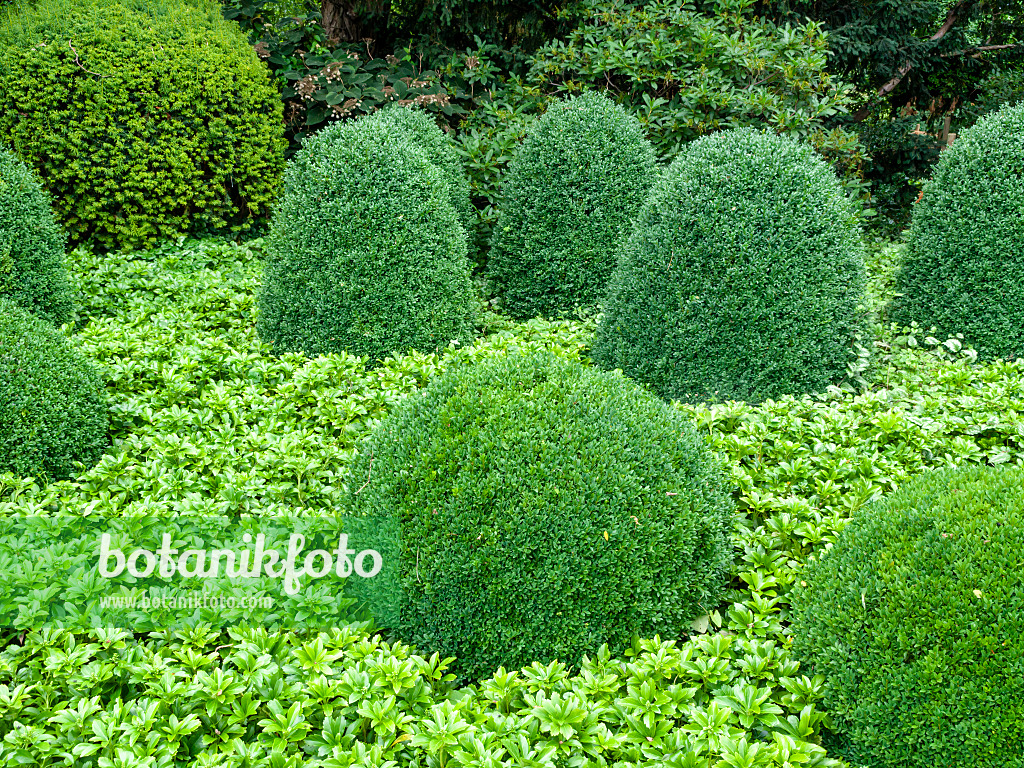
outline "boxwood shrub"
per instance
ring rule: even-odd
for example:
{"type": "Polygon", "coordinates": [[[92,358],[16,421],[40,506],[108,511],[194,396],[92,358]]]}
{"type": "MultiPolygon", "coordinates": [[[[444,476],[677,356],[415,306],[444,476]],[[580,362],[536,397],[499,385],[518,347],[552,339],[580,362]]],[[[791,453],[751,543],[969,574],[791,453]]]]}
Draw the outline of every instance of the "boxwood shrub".
{"type": "Polygon", "coordinates": [[[343,350],[377,360],[395,352],[440,350],[452,341],[472,338],[475,310],[465,232],[458,219],[444,175],[405,134],[382,122],[361,120],[335,124],[305,142],[286,172],[284,190],[273,221],[259,307],[258,331],[263,339],[272,343],[276,353],[300,351],[312,356],[343,350]]]}
{"type": "Polygon", "coordinates": [[[618,374],[606,373],[545,352],[506,355],[453,371],[405,401],[370,438],[352,468],[349,503],[356,514],[393,513],[402,519],[404,600],[401,633],[419,647],[456,657],[459,673],[475,680],[502,665],[511,668],[557,659],[572,666],[604,644],[621,651],[634,634],[679,637],[692,619],[718,604],[731,555],[728,538],[731,516],[723,469],[687,419],[618,374]]]}
{"type": "Polygon", "coordinates": [[[593,357],[603,368],[618,368],[665,397],[691,401],[736,399],[754,402],[783,395],[822,391],[845,375],[860,325],[865,276],[858,223],[833,170],[814,155],[809,146],[749,129],[736,129],[697,140],[684,150],[655,186],[625,247],[611,284],[593,346],[593,357]]]}
{"type": "Polygon", "coordinates": [[[834,730],[825,743],[833,754],[869,768],[931,768],[942,765],[969,765],[981,768],[1018,768],[1024,764],[1024,468],[971,467],[923,474],[874,507],[855,516],[831,549],[803,571],[804,588],[795,592],[792,619],[793,649],[806,674],[826,677],[824,707],[831,715],[834,730]]]}
{"type": "Polygon", "coordinates": [[[56,328],[5,298],[0,298],[0,472],[49,480],[64,479],[76,474],[75,462],[82,462],[88,468],[97,462],[107,443],[108,423],[103,385],[92,365],[56,328]]]}
{"type": "Polygon", "coordinates": [[[0,298],[6,298],[31,313],[55,325],[60,325],[69,320],[73,305],[72,292],[64,261],[66,236],[55,222],[49,196],[41,187],[35,174],[9,151],[0,147],[0,298]]]}
{"type": "Polygon", "coordinates": [[[37,170],[55,201],[57,216],[68,230],[73,244],[89,241],[102,248],[139,247],[180,232],[243,228],[266,214],[275,196],[283,168],[284,134],[281,102],[265,68],[238,27],[222,18],[220,4],[211,0],[42,0],[15,4],[0,12],[0,137],[37,170]]]}
{"type": "Polygon", "coordinates": [[[897,278],[897,293],[891,312],[892,319],[908,326],[913,320],[925,327],[936,326],[942,338],[961,333],[982,359],[1024,357],[1024,103],[994,112],[961,133],[951,147],[943,153],[913,213],[906,258],[897,278]]]}
{"type": "Polygon", "coordinates": [[[657,174],[655,156],[637,119],[596,91],[553,105],[535,125],[509,165],[502,192],[503,197],[488,256],[488,273],[507,313],[519,320],[573,311],[577,306],[596,305],[603,295],[616,262],[616,244],[622,232],[631,224],[657,174]]]}
{"type": "Polygon", "coordinates": [[[412,141],[442,173],[449,187],[450,199],[468,238],[472,238],[476,225],[476,216],[470,200],[468,179],[461,161],[454,148],[439,127],[435,119],[422,109],[391,104],[365,119],[379,122],[393,130],[405,132],[412,141]]]}

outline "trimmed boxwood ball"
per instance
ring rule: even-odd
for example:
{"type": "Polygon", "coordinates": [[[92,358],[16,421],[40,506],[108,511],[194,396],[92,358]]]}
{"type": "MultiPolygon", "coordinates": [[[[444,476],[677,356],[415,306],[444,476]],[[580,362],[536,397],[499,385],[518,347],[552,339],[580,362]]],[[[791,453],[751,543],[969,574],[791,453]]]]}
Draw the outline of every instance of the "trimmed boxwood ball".
{"type": "Polygon", "coordinates": [[[454,148],[438,126],[437,122],[422,109],[391,104],[363,120],[377,121],[391,129],[405,132],[415,146],[419,147],[431,162],[440,169],[449,187],[450,199],[468,238],[472,238],[476,225],[476,217],[470,200],[469,185],[463,165],[454,148]]]}
{"type": "Polygon", "coordinates": [[[0,472],[11,472],[18,476],[57,480],[72,477],[77,471],[74,462],[82,462],[88,468],[97,462],[107,444],[108,422],[103,384],[90,362],[52,325],[28,313],[8,299],[0,298],[0,472]]]}
{"type": "Polygon", "coordinates": [[[632,223],[657,175],[655,154],[636,118],[598,92],[589,92],[551,107],[530,132],[510,164],[503,185],[503,199],[492,237],[487,270],[506,312],[518,320],[570,312],[578,306],[594,306],[601,300],[616,263],[616,242],[632,223]]]}
{"type": "Polygon", "coordinates": [[[793,652],[801,664],[801,674],[825,676],[824,706],[833,721],[824,743],[832,755],[869,768],[929,768],[958,765],[980,768],[1019,768],[1024,765],[1024,469],[977,467],[932,472],[917,478],[892,496],[855,516],[829,550],[808,566],[801,578],[806,585],[793,594],[793,652]]]}
{"type": "Polygon", "coordinates": [[[914,208],[905,261],[897,275],[897,294],[890,313],[892,320],[908,326],[914,320],[926,328],[935,326],[942,339],[961,333],[982,359],[1024,357],[1024,104],[1004,108],[981,119],[974,127],[964,130],[940,158],[920,200],[914,208]]]}
{"type": "Polygon", "coordinates": [[[261,338],[273,344],[275,353],[302,352],[310,356],[342,351],[368,356],[372,362],[409,350],[434,351],[447,347],[453,340],[468,342],[474,333],[475,306],[465,232],[452,205],[448,186],[441,172],[405,134],[380,121],[358,121],[334,124],[307,141],[289,165],[270,234],[257,328],[261,338]]]}
{"type": "Polygon", "coordinates": [[[655,186],[622,253],[606,299],[593,345],[592,358],[605,369],[619,368],[666,398],[690,401],[740,400],[756,402],[785,395],[821,391],[845,375],[863,319],[859,308],[866,282],[858,222],[834,172],[804,144],[749,129],[737,129],[699,139],[684,149],[655,186]]]}
{"type": "Polygon", "coordinates": [[[468,678],[480,678],[504,664],[508,669],[556,659],[573,665],[605,643],[620,651],[634,634],[679,637],[693,619],[719,604],[730,561],[731,503],[722,466],[686,418],[619,374],[599,371],[545,352],[503,356],[447,373],[420,394],[408,398],[371,436],[352,468],[348,504],[355,514],[395,514],[402,522],[402,636],[422,648],[457,658],[456,670],[468,678]]]}
{"type": "Polygon", "coordinates": [[[64,262],[66,236],[55,222],[48,194],[42,189],[36,176],[27,166],[6,149],[0,149],[0,298],[6,298],[31,313],[58,327],[69,320],[73,307],[72,293],[68,274],[64,262]]]}
{"type": "Polygon", "coordinates": [[[54,199],[57,217],[68,231],[73,245],[85,242],[102,249],[139,248],[184,232],[241,231],[268,214],[283,172],[285,143],[281,97],[239,26],[222,18],[221,4],[212,0],[43,0],[17,3],[0,12],[0,140],[9,142],[16,154],[34,167],[54,199]]]}

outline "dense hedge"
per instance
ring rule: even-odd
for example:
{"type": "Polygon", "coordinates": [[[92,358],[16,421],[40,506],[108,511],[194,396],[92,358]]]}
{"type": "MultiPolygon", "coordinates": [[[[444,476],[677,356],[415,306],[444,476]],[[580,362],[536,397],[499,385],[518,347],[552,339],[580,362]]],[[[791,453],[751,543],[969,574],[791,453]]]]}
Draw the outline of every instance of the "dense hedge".
{"type": "Polygon", "coordinates": [[[311,356],[343,350],[375,360],[411,349],[430,351],[446,347],[453,339],[468,340],[473,334],[474,304],[465,232],[452,205],[444,175],[406,135],[381,122],[363,120],[330,126],[308,141],[291,162],[269,240],[263,291],[260,296],[258,330],[263,339],[272,343],[276,352],[302,351],[311,356]]]}
{"type": "Polygon", "coordinates": [[[219,3],[206,0],[43,0],[37,3],[20,3],[0,13],[0,137],[38,171],[74,244],[90,240],[102,248],[137,247],[189,230],[240,228],[265,215],[275,196],[283,166],[284,140],[280,98],[264,67],[237,26],[222,19],[219,3]]]}
{"type": "Polygon", "coordinates": [[[90,363],[57,330],[40,318],[34,317],[7,299],[0,298],[0,472],[9,471],[19,476],[61,480],[76,474],[74,462],[83,462],[87,468],[96,463],[107,443],[107,417],[103,385],[90,363]]]}
{"type": "Polygon", "coordinates": [[[450,372],[420,395],[411,397],[372,436],[353,465],[352,477],[365,484],[348,497],[353,512],[397,514],[403,523],[403,635],[421,648],[456,656],[459,672],[474,679],[503,666],[510,668],[558,659],[572,665],[605,643],[620,651],[635,633],[679,637],[691,620],[719,602],[730,557],[730,508],[721,467],[687,419],[619,375],[596,371],[548,352],[492,358],[467,369],[450,372]]]}
{"type": "Polygon", "coordinates": [[[742,128],[700,139],[688,146],[656,184],[623,251],[611,284],[595,339],[592,357],[605,368],[619,368],[665,397],[692,401],[733,399],[751,401],[822,390],[844,376],[859,325],[865,277],[858,224],[834,172],[804,144],[742,128]]]}
{"type": "Polygon", "coordinates": [[[476,228],[476,216],[470,200],[469,185],[462,163],[453,146],[444,135],[434,118],[421,109],[393,104],[382,109],[365,119],[378,122],[392,130],[404,131],[415,145],[420,148],[430,161],[440,169],[449,187],[450,199],[469,240],[471,240],[476,228]]]}
{"type": "Polygon", "coordinates": [[[1020,768],[1024,763],[1024,470],[1016,467],[999,468],[977,467],[926,473],[874,507],[855,516],[830,551],[804,571],[807,587],[796,592],[793,615],[794,651],[806,674],[826,676],[824,705],[834,721],[829,752],[870,768],[931,768],[948,765],[969,765],[981,768],[1020,768]]]}
{"type": "Polygon", "coordinates": [[[915,320],[925,327],[936,325],[943,338],[961,333],[983,359],[1024,357],[1024,103],[985,116],[973,128],[965,129],[942,155],[919,203],[915,206],[908,239],[907,258],[897,278],[897,293],[891,313],[893,319],[906,325],[915,320]]]}
{"type": "Polygon", "coordinates": [[[616,262],[616,244],[640,208],[657,172],[654,153],[637,120],[598,92],[589,92],[551,107],[531,131],[510,164],[503,185],[503,196],[488,258],[488,270],[507,314],[520,319],[570,312],[578,306],[596,305],[603,295],[616,262]]]}
{"type": "Polygon", "coordinates": [[[64,261],[65,235],[55,222],[49,198],[30,169],[10,152],[0,148],[0,298],[6,298],[33,314],[55,325],[60,325],[69,320],[73,305],[72,292],[64,261]]]}

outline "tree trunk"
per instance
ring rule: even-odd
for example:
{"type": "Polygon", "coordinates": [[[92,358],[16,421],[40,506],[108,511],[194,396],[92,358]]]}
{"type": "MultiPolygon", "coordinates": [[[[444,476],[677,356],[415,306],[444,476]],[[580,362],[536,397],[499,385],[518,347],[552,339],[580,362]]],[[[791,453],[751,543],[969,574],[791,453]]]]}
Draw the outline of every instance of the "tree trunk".
{"type": "Polygon", "coordinates": [[[322,25],[330,41],[334,44],[345,42],[361,42],[368,38],[375,37],[374,30],[385,29],[391,0],[322,0],[321,7],[322,25]]]}

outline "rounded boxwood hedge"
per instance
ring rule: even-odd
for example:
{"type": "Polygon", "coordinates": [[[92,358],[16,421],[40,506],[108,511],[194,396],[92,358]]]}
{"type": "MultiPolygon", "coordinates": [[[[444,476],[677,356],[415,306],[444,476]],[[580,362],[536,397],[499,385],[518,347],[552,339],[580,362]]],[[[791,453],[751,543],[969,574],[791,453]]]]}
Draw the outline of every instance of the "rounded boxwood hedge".
{"type": "Polygon", "coordinates": [[[49,323],[30,314],[8,299],[0,298],[0,472],[11,472],[19,476],[56,480],[69,478],[77,472],[73,462],[82,462],[88,468],[97,462],[107,444],[108,422],[103,384],[89,361],[71,346],[67,339],[49,323]]]}
{"type": "Polygon", "coordinates": [[[396,514],[402,523],[403,637],[419,647],[456,657],[459,674],[475,679],[503,665],[510,668],[558,659],[573,665],[605,643],[620,651],[635,634],[680,637],[693,619],[719,604],[730,559],[731,506],[722,467],[686,418],[617,373],[602,372],[545,352],[503,356],[450,372],[404,402],[372,435],[352,468],[348,504],[355,514],[396,514]]]}
{"type": "Polygon", "coordinates": [[[632,222],[657,175],[655,155],[638,121],[599,92],[589,92],[551,107],[533,128],[510,163],[502,188],[503,200],[493,232],[487,270],[506,312],[519,320],[573,311],[578,306],[594,306],[601,300],[616,263],[616,243],[632,222]]]}
{"type": "Polygon", "coordinates": [[[792,620],[793,652],[802,665],[801,674],[825,676],[824,708],[831,714],[832,728],[824,743],[833,755],[870,768],[905,768],[964,765],[980,768],[1024,767],[1024,469],[975,467],[927,473],[852,520],[839,536],[833,548],[807,567],[801,580],[807,585],[794,594],[792,620]]]}
{"type": "Polygon", "coordinates": [[[332,125],[305,142],[286,172],[284,189],[269,236],[263,289],[259,297],[258,334],[273,345],[275,353],[302,351],[309,356],[344,351],[378,360],[396,352],[441,350],[453,340],[468,341],[473,337],[475,307],[465,233],[452,206],[449,187],[442,173],[406,135],[381,122],[360,120],[332,125]]]}
{"type": "Polygon", "coordinates": [[[33,166],[54,198],[57,216],[69,232],[73,245],[86,241],[105,249],[141,247],[176,233],[245,228],[266,214],[275,197],[283,167],[284,129],[280,96],[240,28],[222,18],[220,4],[211,0],[43,0],[15,4],[0,13],[0,139],[10,143],[17,155],[33,166]]]}
{"type": "Polygon", "coordinates": [[[450,199],[469,240],[473,238],[476,226],[476,217],[470,200],[469,185],[461,160],[435,120],[422,109],[392,104],[363,119],[378,122],[390,129],[405,132],[414,144],[421,149],[429,161],[440,169],[449,187],[450,199]]]}
{"type": "Polygon", "coordinates": [[[961,333],[982,359],[1024,357],[1024,104],[1004,108],[981,119],[974,127],[964,130],[940,158],[920,200],[914,208],[906,256],[897,277],[897,294],[890,312],[891,319],[907,326],[914,320],[926,328],[936,326],[942,339],[961,333]]]}
{"type": "Polygon", "coordinates": [[[49,197],[32,171],[9,151],[0,148],[0,298],[6,298],[31,313],[57,326],[69,321],[73,306],[72,293],[68,274],[64,264],[66,236],[55,222],[49,197]]]}
{"type": "Polygon", "coordinates": [[[860,308],[866,279],[858,222],[833,170],[814,155],[810,146],[750,129],[737,129],[696,140],[685,149],[654,187],[624,248],[610,286],[593,345],[592,358],[606,369],[620,368],[664,397],[690,401],[741,400],[756,402],[785,395],[821,391],[845,375],[862,321],[860,308]]]}

